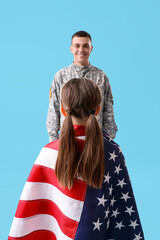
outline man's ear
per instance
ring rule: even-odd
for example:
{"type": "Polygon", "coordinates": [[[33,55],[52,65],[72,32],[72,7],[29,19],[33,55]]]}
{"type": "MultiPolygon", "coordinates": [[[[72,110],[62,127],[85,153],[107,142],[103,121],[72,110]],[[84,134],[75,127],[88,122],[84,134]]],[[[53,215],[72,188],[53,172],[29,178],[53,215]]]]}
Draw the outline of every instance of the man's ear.
{"type": "Polygon", "coordinates": [[[73,52],[73,48],[71,44],[70,49],[70,51],[73,52]]]}
{"type": "Polygon", "coordinates": [[[61,111],[64,117],[66,117],[66,112],[62,105],[61,106],[61,111]]]}
{"type": "Polygon", "coordinates": [[[96,110],[95,115],[96,117],[99,113],[101,108],[100,104],[96,110]]]}

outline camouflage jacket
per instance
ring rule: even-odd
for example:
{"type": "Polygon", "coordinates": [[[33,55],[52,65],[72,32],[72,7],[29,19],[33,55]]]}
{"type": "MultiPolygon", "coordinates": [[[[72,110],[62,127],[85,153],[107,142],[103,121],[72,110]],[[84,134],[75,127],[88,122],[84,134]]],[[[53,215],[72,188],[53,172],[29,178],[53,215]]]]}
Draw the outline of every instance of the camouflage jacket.
{"type": "Polygon", "coordinates": [[[105,73],[101,70],[91,65],[85,66],[78,66],[73,63],[73,64],[61,70],[56,73],[50,88],[49,105],[47,119],[47,123],[46,123],[49,136],[51,142],[59,138],[59,130],[61,129],[64,118],[60,110],[61,96],[61,92],[62,88],[66,82],[73,78],[77,78],[84,77],[92,80],[96,82],[101,89],[102,97],[101,110],[97,118],[98,121],[101,127],[108,132],[111,138],[114,138],[118,129],[114,119],[113,104],[113,98],[110,84],[108,79],[105,73]]]}

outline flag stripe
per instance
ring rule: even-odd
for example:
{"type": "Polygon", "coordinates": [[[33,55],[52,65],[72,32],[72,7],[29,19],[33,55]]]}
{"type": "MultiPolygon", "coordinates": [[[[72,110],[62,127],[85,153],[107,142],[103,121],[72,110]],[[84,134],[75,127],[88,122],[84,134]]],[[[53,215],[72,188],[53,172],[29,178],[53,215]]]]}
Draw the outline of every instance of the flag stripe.
{"type": "Polygon", "coordinates": [[[34,164],[34,165],[29,176],[27,181],[30,182],[39,182],[48,183],[53,185],[63,193],[68,196],[77,200],[84,201],[84,193],[86,189],[86,183],[80,180],[74,180],[74,185],[71,192],[68,188],[64,188],[60,186],[57,179],[55,175],[55,171],[53,169],[46,167],[34,164]]]}
{"type": "Polygon", "coordinates": [[[64,194],[57,189],[56,187],[51,185],[52,184],[44,183],[38,183],[26,182],[22,193],[20,199],[25,201],[30,200],[47,199],[52,201],[55,202],[55,203],[63,213],[65,215],[69,218],[70,218],[76,221],[79,221],[81,214],[83,206],[83,202],[69,197],[64,194]]]}
{"type": "Polygon", "coordinates": [[[24,201],[20,200],[19,202],[15,216],[15,217],[20,218],[25,218],[36,215],[41,214],[46,214],[51,215],[57,220],[58,224],[61,229],[63,233],[69,237],[71,237],[73,236],[73,232],[75,228],[78,224],[78,222],[74,221],[73,220],[66,217],[60,210],[56,205],[56,204],[51,201],[47,200],[40,200],[28,201],[24,201]]]}
{"type": "Polygon", "coordinates": [[[56,160],[57,160],[58,151],[56,150],[45,147],[41,149],[41,151],[35,162],[35,164],[44,166],[48,167],[52,169],[55,169],[56,160]]]}
{"type": "Polygon", "coordinates": [[[23,237],[18,238],[16,237],[10,237],[9,235],[8,240],[38,240],[36,239],[40,240],[44,240],[46,239],[53,240],[57,240],[57,239],[54,233],[50,231],[44,230],[39,230],[41,231],[36,231],[29,234],[23,237]]]}
{"type": "Polygon", "coordinates": [[[22,218],[17,218],[15,217],[12,224],[9,236],[12,237],[16,238],[17,237],[23,237],[33,232],[35,232],[41,230],[47,230],[53,232],[58,240],[70,240],[74,238],[74,236],[71,238],[70,238],[63,233],[60,228],[55,218],[49,215],[43,214],[39,214],[41,215],[36,215],[32,217],[26,218],[20,219],[22,218]]]}
{"type": "Polygon", "coordinates": [[[16,213],[10,232],[9,236],[13,238],[28,239],[35,239],[39,239],[38,234],[43,230],[52,231],[55,235],[55,237],[52,236],[53,239],[62,240],[67,240],[74,239],[82,212],[85,197],[87,188],[87,184],[81,180],[75,180],[72,190],[65,188],[60,187],[56,178],[54,169],[57,157],[57,150],[52,149],[45,147],[41,151],[33,167],[26,183],[22,192],[19,203],[16,213]]]}

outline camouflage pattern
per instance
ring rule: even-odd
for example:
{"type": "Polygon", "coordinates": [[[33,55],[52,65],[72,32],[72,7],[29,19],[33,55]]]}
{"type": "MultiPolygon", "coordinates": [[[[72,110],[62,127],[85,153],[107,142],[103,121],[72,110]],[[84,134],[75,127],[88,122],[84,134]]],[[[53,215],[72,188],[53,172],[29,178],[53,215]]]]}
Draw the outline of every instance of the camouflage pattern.
{"type": "Polygon", "coordinates": [[[60,110],[61,96],[61,91],[64,84],[73,78],[79,78],[84,77],[92,80],[96,82],[101,89],[102,97],[101,111],[97,117],[97,119],[101,127],[108,132],[111,138],[114,138],[118,129],[114,119],[113,104],[113,98],[110,84],[108,79],[105,73],[101,70],[91,65],[85,66],[78,66],[73,63],[73,64],[57,72],[55,76],[51,85],[49,97],[49,106],[47,119],[47,123],[46,123],[49,136],[49,140],[52,141],[59,139],[59,130],[61,129],[64,118],[60,110]]]}

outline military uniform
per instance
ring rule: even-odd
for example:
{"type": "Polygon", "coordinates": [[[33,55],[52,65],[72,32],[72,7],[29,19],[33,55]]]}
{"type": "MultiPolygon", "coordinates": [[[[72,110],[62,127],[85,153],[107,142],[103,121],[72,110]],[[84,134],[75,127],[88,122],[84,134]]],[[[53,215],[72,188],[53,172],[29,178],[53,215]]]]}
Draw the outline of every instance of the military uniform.
{"type": "Polygon", "coordinates": [[[60,109],[61,97],[61,92],[62,88],[65,84],[67,82],[73,78],[79,78],[84,77],[88,79],[93,80],[99,87],[101,91],[102,95],[102,101],[100,113],[98,114],[97,119],[101,127],[106,130],[109,134],[111,138],[114,138],[118,129],[114,119],[113,104],[113,98],[110,84],[108,79],[105,73],[101,70],[95,67],[90,64],[87,66],[79,66],[73,63],[73,64],[65,68],[64,68],[57,72],[52,82],[50,90],[49,105],[47,120],[47,128],[49,135],[50,141],[58,140],[59,136],[58,132],[62,125],[64,118],[62,114],[60,109]]]}

